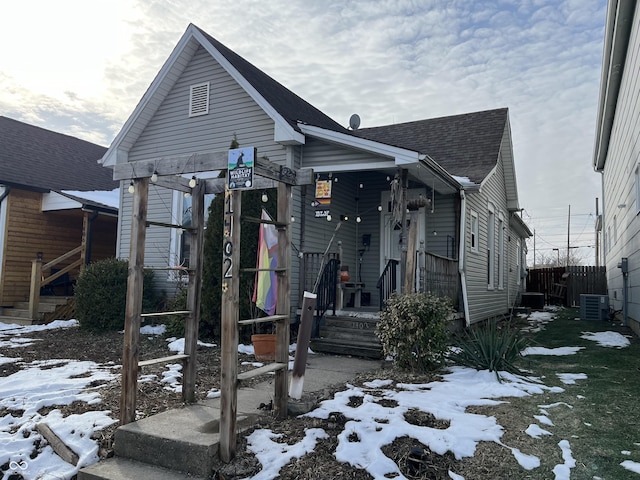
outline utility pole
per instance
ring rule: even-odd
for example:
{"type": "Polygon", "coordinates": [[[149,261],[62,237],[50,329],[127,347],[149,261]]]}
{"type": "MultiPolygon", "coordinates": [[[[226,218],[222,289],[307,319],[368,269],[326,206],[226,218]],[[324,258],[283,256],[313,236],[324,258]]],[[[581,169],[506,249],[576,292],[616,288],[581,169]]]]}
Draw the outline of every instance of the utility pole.
{"type": "Polygon", "coordinates": [[[599,200],[596,196],[595,202],[596,220],[595,225],[596,223],[595,234],[595,263],[596,267],[600,267],[599,256],[599,236],[598,232],[599,210],[599,200]]]}
{"type": "Polygon", "coordinates": [[[534,227],[533,238],[533,252],[534,256],[533,261],[533,267],[535,270],[536,266],[536,232],[534,227]]]}
{"type": "Polygon", "coordinates": [[[567,249],[566,264],[567,268],[569,266],[570,248],[570,223],[571,207],[569,204],[568,211],[568,221],[567,242],[567,249]]]}

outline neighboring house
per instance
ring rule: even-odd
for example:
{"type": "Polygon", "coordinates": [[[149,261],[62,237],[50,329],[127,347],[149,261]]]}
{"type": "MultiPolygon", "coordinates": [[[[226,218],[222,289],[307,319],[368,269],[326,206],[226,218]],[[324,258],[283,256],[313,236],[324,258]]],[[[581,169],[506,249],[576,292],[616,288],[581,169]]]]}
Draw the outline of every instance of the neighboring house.
{"type": "MultiPolygon", "coordinates": [[[[359,295],[362,305],[378,306],[391,290],[399,290],[403,281],[389,282],[391,272],[400,273],[412,262],[403,261],[402,234],[415,249],[412,253],[425,268],[417,268],[414,281],[417,288],[450,295],[468,324],[507,314],[522,293],[525,261],[525,239],[532,234],[520,218],[508,109],[500,109],[372,128],[343,127],[195,26],[191,24],[103,158],[103,166],[130,163],[132,179],[141,176],[135,162],[227,150],[235,135],[241,147],[256,147],[258,156],[295,169],[312,168],[320,180],[331,181],[330,220],[316,209],[315,189],[295,186],[293,198],[294,224],[291,281],[293,310],[303,289],[310,289],[317,274],[318,254],[326,249],[340,217],[350,217],[338,231],[333,251],[340,242],[341,264],[349,266],[351,277],[344,290],[344,305],[354,305],[359,295]],[[414,213],[407,213],[403,230],[403,201],[399,195],[405,180],[408,201],[424,205],[414,213]],[[415,219],[416,231],[412,238],[411,219],[415,219]]],[[[146,231],[145,265],[163,267],[180,264],[182,256],[179,231],[150,227],[146,231]]],[[[180,224],[187,209],[182,193],[150,185],[148,221],[180,224]]],[[[117,256],[128,259],[131,236],[132,196],[122,187],[117,256]]],[[[155,278],[169,294],[175,286],[174,275],[155,278]]],[[[188,168],[183,175],[192,177],[188,168]]]]}
{"type": "Polygon", "coordinates": [[[72,295],[72,284],[78,274],[81,263],[114,255],[117,225],[117,184],[98,162],[107,149],[92,143],[0,116],[0,315],[3,322],[22,315],[23,303],[29,300],[32,277],[32,262],[40,257],[43,266],[75,249],[76,253],[43,270],[41,275],[46,278],[54,273],[69,269],[43,287],[43,294],[72,295]]]}
{"type": "Polygon", "coordinates": [[[603,248],[607,277],[610,304],[613,309],[621,312],[630,326],[640,335],[640,298],[638,294],[640,287],[640,217],[640,153],[638,141],[640,137],[640,86],[637,79],[640,68],[640,17],[635,0],[609,0],[604,42],[603,63],[593,163],[594,169],[602,175],[603,213],[597,224],[604,236],[603,248]],[[627,258],[627,272],[623,272],[622,258],[627,258]]]}

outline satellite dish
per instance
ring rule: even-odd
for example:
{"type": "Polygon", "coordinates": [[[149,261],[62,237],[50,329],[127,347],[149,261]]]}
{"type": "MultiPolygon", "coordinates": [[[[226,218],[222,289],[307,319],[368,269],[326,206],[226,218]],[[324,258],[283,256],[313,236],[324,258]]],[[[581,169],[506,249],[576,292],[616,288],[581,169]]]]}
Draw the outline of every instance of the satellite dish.
{"type": "Polygon", "coordinates": [[[349,125],[352,130],[356,130],[359,128],[360,124],[360,118],[358,114],[352,114],[349,120],[349,125]]]}

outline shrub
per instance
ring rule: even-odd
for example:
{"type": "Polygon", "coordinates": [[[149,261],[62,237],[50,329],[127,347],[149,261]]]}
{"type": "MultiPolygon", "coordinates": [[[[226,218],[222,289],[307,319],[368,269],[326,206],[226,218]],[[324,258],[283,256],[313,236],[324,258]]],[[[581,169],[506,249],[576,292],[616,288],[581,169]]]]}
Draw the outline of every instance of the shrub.
{"type": "MultiPolygon", "coordinates": [[[[91,331],[120,330],[124,328],[128,269],[128,261],[112,258],[95,262],[84,268],[77,281],[75,288],[76,314],[80,327],[91,331]]],[[[143,297],[142,306],[143,312],[151,312],[156,308],[157,296],[152,285],[153,279],[153,272],[145,269],[143,284],[143,297]]]]}
{"type": "MultiPolygon", "coordinates": [[[[186,317],[183,315],[169,315],[165,323],[166,329],[164,334],[167,338],[172,337],[176,337],[180,338],[184,337],[186,317]]],[[[187,309],[187,300],[188,288],[181,288],[173,299],[169,302],[168,311],[183,311],[187,309]]]]}
{"type": "Polygon", "coordinates": [[[517,374],[523,373],[514,365],[515,361],[521,357],[521,352],[526,346],[526,340],[520,336],[516,330],[507,325],[500,328],[495,321],[491,321],[487,326],[473,329],[467,334],[456,341],[457,348],[449,354],[449,359],[458,364],[481,370],[494,371],[500,381],[499,371],[504,371],[517,374]]]}
{"type": "Polygon", "coordinates": [[[448,345],[448,338],[447,321],[453,311],[449,298],[439,297],[425,293],[400,294],[394,294],[389,298],[385,307],[381,313],[376,332],[381,341],[383,349],[385,355],[393,357],[396,364],[399,368],[422,372],[438,369],[442,364],[448,345]]]}

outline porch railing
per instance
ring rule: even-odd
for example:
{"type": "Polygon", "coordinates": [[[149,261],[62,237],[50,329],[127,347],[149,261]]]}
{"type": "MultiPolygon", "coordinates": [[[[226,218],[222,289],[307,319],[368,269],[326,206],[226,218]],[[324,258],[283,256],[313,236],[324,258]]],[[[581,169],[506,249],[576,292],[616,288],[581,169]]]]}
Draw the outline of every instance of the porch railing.
{"type": "Polygon", "coordinates": [[[398,282],[397,275],[397,267],[400,262],[394,259],[390,259],[387,263],[381,275],[378,280],[376,287],[379,291],[379,305],[381,310],[382,310],[386,302],[393,292],[394,293],[397,289],[398,282]]]}
{"type": "Polygon", "coordinates": [[[81,268],[84,262],[85,252],[82,244],[72,250],[43,265],[43,261],[42,254],[39,253],[36,259],[32,261],[32,267],[29,300],[29,313],[32,321],[38,320],[38,311],[41,288],[53,282],[64,275],[76,269],[81,268]],[[58,270],[46,277],[44,276],[43,272],[49,272],[51,268],[77,255],[81,257],[65,267],[58,270]]]}
{"type": "Polygon", "coordinates": [[[421,270],[420,275],[424,278],[424,282],[420,281],[420,290],[424,292],[429,292],[440,297],[448,297],[452,300],[453,306],[457,309],[459,305],[460,283],[458,267],[458,261],[445,257],[425,252],[424,255],[424,274],[421,270]]]}

